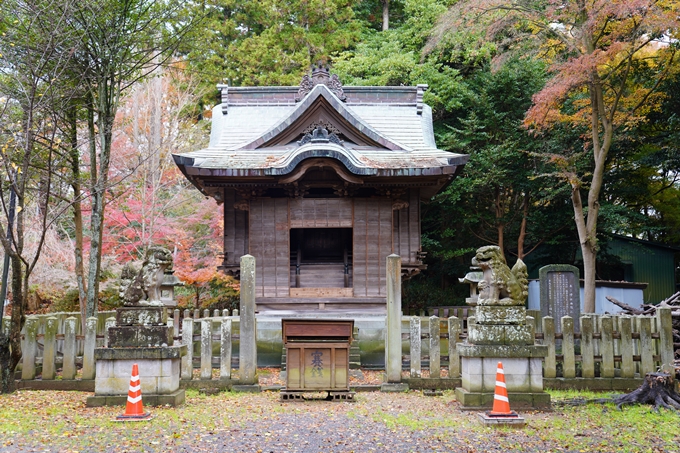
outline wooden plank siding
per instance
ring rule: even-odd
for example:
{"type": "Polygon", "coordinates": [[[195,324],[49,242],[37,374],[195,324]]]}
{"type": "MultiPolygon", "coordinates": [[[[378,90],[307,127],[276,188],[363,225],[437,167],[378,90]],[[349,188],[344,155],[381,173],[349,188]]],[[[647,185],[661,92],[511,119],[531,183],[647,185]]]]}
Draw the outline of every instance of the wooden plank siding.
{"type": "Polygon", "coordinates": [[[420,218],[421,214],[420,209],[420,189],[410,189],[409,209],[408,229],[409,243],[409,252],[408,259],[402,257],[402,261],[404,262],[416,264],[417,260],[417,252],[421,250],[421,228],[420,218]]]}
{"type": "Polygon", "coordinates": [[[243,210],[238,210],[233,207],[235,203],[241,201],[240,197],[237,195],[233,189],[225,189],[224,194],[224,225],[223,250],[226,255],[225,262],[229,265],[239,265],[241,256],[245,255],[248,251],[248,235],[247,220],[248,212],[243,210]]]}
{"type": "Polygon", "coordinates": [[[354,293],[355,297],[369,296],[386,296],[386,290],[385,261],[387,256],[392,253],[392,240],[393,224],[392,201],[387,198],[373,198],[369,199],[354,199],[353,251],[354,293]]]}
{"type": "Polygon", "coordinates": [[[393,216],[394,253],[401,256],[403,264],[416,264],[417,260],[417,253],[420,249],[421,245],[420,240],[420,201],[418,189],[411,189],[407,195],[408,207],[394,211],[393,216]]]}
{"type": "Polygon", "coordinates": [[[235,199],[235,191],[232,189],[225,189],[223,197],[224,197],[223,230],[223,250],[225,254],[224,262],[231,264],[235,264],[236,257],[235,256],[236,247],[235,240],[235,211],[234,207],[235,199]]]}
{"type": "Polygon", "coordinates": [[[275,228],[275,233],[276,249],[275,253],[276,267],[276,297],[283,297],[288,296],[290,283],[289,273],[290,265],[290,247],[289,243],[290,239],[289,228],[289,203],[288,199],[275,199],[275,219],[276,223],[275,228]]]}
{"type": "Polygon", "coordinates": [[[290,228],[352,228],[352,199],[290,199],[290,228]]]}
{"type": "MultiPolygon", "coordinates": [[[[416,195],[410,197],[409,204],[414,206],[393,213],[391,198],[325,199],[305,199],[259,198],[250,201],[249,220],[249,253],[256,258],[256,297],[290,297],[291,278],[290,269],[290,228],[352,228],[353,240],[353,279],[354,297],[386,297],[385,259],[393,252],[408,256],[411,261],[415,261],[415,253],[420,244],[419,238],[412,239],[414,229],[418,230],[417,222],[413,225],[412,218],[418,217],[419,201],[416,195]]],[[[225,238],[225,247],[230,245],[225,238]]]]}
{"type": "Polygon", "coordinates": [[[262,198],[252,200],[250,204],[250,241],[250,254],[256,258],[256,297],[286,297],[289,293],[289,240],[288,217],[288,200],[280,198],[262,198]]]}

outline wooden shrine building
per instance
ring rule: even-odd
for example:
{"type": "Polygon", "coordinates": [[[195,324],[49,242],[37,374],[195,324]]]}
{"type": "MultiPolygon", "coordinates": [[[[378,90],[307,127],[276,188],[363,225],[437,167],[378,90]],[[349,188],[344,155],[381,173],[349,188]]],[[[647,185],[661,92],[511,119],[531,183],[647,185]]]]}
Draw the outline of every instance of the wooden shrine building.
{"type": "Polygon", "coordinates": [[[259,311],[278,310],[340,310],[350,312],[384,312],[386,299],[385,257],[393,253],[402,256],[402,273],[406,279],[423,269],[421,246],[420,215],[421,201],[429,199],[451,181],[467,161],[468,156],[438,150],[434,139],[431,110],[422,100],[426,85],[411,87],[343,87],[336,75],[331,75],[327,68],[319,66],[296,87],[231,87],[220,85],[222,103],[214,108],[209,148],[173,157],[185,176],[204,194],[224,204],[224,256],[221,270],[233,275],[238,275],[240,257],[248,253],[256,257],[257,305],[259,311]]]}

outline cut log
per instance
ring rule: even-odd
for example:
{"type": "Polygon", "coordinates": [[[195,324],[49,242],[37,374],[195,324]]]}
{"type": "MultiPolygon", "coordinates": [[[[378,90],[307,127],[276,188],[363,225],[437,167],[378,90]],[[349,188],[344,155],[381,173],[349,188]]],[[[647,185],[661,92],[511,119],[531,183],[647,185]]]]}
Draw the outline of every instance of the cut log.
{"type": "Polygon", "coordinates": [[[652,305],[644,304],[639,308],[635,308],[610,296],[605,296],[607,300],[621,308],[625,314],[632,315],[645,315],[654,316],[658,307],[671,308],[672,330],[675,354],[676,359],[680,359],[680,349],[677,347],[680,343],[680,292],[677,292],[670,297],[662,301],[657,305],[652,305]]]}
{"type": "Polygon", "coordinates": [[[609,296],[605,296],[607,300],[618,306],[623,309],[627,312],[632,315],[638,315],[643,314],[643,310],[639,309],[637,309],[625,303],[620,301],[613,297],[609,296]]]}

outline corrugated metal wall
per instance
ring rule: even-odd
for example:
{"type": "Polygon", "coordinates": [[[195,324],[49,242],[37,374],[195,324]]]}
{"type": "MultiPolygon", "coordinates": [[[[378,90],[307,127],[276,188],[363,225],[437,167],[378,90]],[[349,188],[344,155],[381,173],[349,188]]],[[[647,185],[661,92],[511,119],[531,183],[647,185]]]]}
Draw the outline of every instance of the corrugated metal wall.
{"type": "Polygon", "coordinates": [[[675,293],[675,280],[674,269],[675,265],[674,256],[676,252],[672,249],[624,239],[614,238],[608,244],[608,252],[619,257],[624,264],[630,264],[632,269],[632,275],[626,275],[626,279],[635,282],[645,282],[649,284],[644,291],[644,303],[657,303],[675,293]]]}

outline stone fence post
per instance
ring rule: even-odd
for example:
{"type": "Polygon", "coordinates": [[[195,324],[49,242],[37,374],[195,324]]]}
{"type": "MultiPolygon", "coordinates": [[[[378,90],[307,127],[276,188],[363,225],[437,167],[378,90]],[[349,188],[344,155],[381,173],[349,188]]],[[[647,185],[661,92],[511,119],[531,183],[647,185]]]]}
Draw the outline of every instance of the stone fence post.
{"type": "Polygon", "coordinates": [[[187,346],[187,352],[181,359],[181,380],[193,380],[193,329],[194,325],[192,317],[185,317],[182,322],[182,344],[187,346]]]}
{"type": "Polygon", "coordinates": [[[457,344],[460,340],[460,335],[463,331],[462,324],[462,319],[453,316],[448,319],[449,345],[448,343],[449,365],[449,378],[455,378],[460,377],[460,358],[457,347],[457,344]]]}
{"type": "Polygon", "coordinates": [[[26,318],[25,327],[25,340],[23,348],[22,367],[22,380],[30,380],[35,379],[36,373],[36,369],[35,362],[37,350],[37,341],[36,337],[39,325],[38,320],[32,316],[26,318]]]}
{"type": "Polygon", "coordinates": [[[659,350],[661,362],[661,367],[663,371],[672,373],[674,369],[674,351],[673,338],[672,315],[672,309],[669,307],[659,307],[657,310],[656,315],[658,319],[659,333],[659,350]]]}
{"type": "Polygon", "coordinates": [[[250,255],[243,255],[240,261],[241,275],[240,298],[240,318],[239,379],[241,385],[246,386],[257,385],[257,355],[256,332],[255,303],[255,295],[256,273],[255,258],[250,255]]]}
{"type": "Polygon", "coordinates": [[[201,321],[201,345],[200,349],[201,353],[201,366],[200,379],[205,380],[210,380],[212,377],[212,320],[208,317],[204,317],[201,321]]]}
{"type": "Polygon", "coordinates": [[[430,378],[440,379],[441,375],[441,371],[440,360],[441,356],[440,351],[440,320],[438,316],[433,316],[429,318],[430,345],[429,350],[430,378]]]}
{"type": "Polygon", "coordinates": [[[404,391],[408,389],[408,384],[401,384],[402,363],[401,314],[401,258],[395,254],[391,254],[386,259],[387,309],[385,345],[386,381],[381,388],[384,391],[404,391]]]}
{"type": "Polygon", "coordinates": [[[65,380],[71,380],[75,379],[76,373],[76,366],[75,362],[76,354],[76,325],[77,319],[74,317],[69,317],[64,320],[64,339],[63,354],[62,377],[65,380]]]}
{"type": "Polygon", "coordinates": [[[95,378],[95,366],[94,351],[96,347],[96,343],[97,325],[98,321],[96,317],[91,317],[86,320],[85,328],[86,328],[84,343],[83,357],[82,380],[90,380],[95,378]]]}
{"type": "Polygon", "coordinates": [[[221,355],[220,376],[220,380],[231,380],[231,369],[232,363],[231,359],[232,353],[232,320],[225,317],[221,323],[221,346],[220,351],[221,355]]]}
{"type": "Polygon", "coordinates": [[[58,326],[58,319],[55,317],[47,317],[44,338],[43,363],[42,380],[53,380],[55,377],[56,366],[55,368],[56,348],[56,338],[58,326]]]}
{"type": "Polygon", "coordinates": [[[115,327],[116,323],[116,318],[114,317],[109,317],[105,319],[104,336],[104,347],[108,347],[109,338],[108,331],[109,333],[109,328],[114,327],[115,327]]]}
{"type": "Polygon", "coordinates": [[[418,378],[422,377],[421,368],[421,321],[419,316],[412,316],[410,319],[410,374],[411,378],[418,378]]]}

